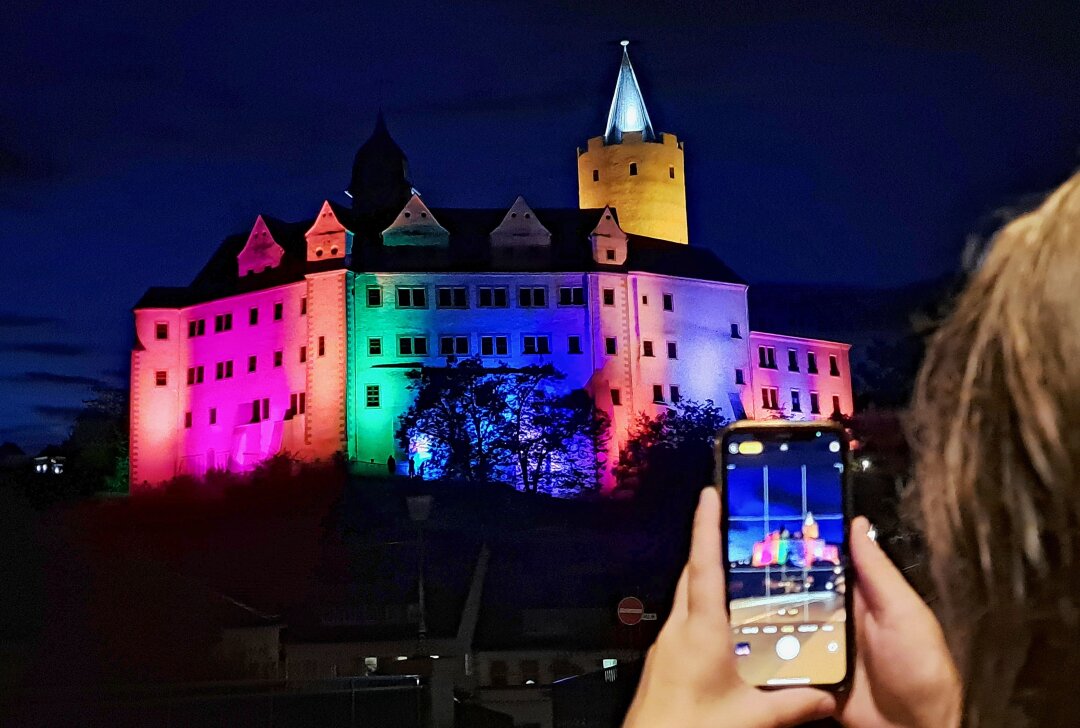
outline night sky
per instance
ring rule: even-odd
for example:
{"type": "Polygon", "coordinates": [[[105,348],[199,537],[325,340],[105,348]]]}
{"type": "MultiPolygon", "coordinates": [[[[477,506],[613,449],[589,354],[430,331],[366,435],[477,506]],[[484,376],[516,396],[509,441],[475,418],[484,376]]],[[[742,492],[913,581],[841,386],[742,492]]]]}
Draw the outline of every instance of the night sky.
{"type": "Polygon", "coordinates": [[[259,212],[291,220],[314,216],[324,197],[342,198],[355,148],[368,136],[379,107],[410,160],[413,182],[432,206],[508,206],[519,193],[535,206],[576,206],[575,147],[602,132],[619,59],[618,40],[626,36],[654,126],[686,140],[691,243],[709,246],[752,281],[847,282],[886,287],[935,276],[955,267],[965,238],[1000,208],[1013,206],[1057,184],[1075,167],[1080,143],[1080,5],[924,3],[798,3],[452,2],[259,2],[109,3],[35,2],[3,17],[0,47],[0,247],[6,254],[0,277],[0,440],[14,439],[30,451],[62,438],[90,384],[125,382],[133,303],[148,286],[186,284],[226,234],[248,229],[259,212]]]}

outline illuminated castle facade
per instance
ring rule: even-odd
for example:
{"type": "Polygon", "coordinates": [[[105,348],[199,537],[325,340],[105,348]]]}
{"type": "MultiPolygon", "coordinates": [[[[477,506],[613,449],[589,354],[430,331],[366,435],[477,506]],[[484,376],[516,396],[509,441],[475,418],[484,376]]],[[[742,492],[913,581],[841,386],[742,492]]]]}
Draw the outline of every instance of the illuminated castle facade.
{"type": "Polygon", "coordinates": [[[411,400],[405,372],[478,354],[486,362],[516,365],[549,362],[565,374],[567,387],[585,387],[612,419],[612,450],[623,442],[634,413],[655,412],[681,399],[712,400],[732,418],[815,418],[853,411],[847,344],[749,331],[746,284],[708,249],[688,244],[683,144],[673,135],[654,131],[625,48],[605,133],[577,152],[579,209],[533,209],[519,196],[507,210],[430,208],[408,181],[406,158],[380,118],[372,137],[358,150],[349,187],[350,207],[324,201],[314,219],[291,224],[260,215],[249,234],[227,238],[189,287],[150,289],[135,307],[136,342],[131,359],[131,487],[150,487],[181,474],[200,475],[212,469],[244,470],[281,451],[306,459],[325,459],[340,453],[357,462],[381,465],[393,454],[399,464],[424,452],[401,452],[393,431],[411,400]]]}

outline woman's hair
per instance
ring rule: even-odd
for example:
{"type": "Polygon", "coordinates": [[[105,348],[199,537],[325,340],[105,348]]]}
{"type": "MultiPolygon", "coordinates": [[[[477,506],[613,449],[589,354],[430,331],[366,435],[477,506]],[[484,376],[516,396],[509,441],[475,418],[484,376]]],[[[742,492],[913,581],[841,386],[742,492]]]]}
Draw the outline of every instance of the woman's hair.
{"type": "Polygon", "coordinates": [[[1080,689],[1073,686],[1080,675],[1080,439],[1080,173],[1050,195],[1038,209],[1011,222],[996,235],[955,306],[932,337],[915,387],[910,428],[916,463],[911,496],[925,536],[939,616],[965,685],[965,722],[971,726],[1073,725],[1080,721],[1080,689]]]}

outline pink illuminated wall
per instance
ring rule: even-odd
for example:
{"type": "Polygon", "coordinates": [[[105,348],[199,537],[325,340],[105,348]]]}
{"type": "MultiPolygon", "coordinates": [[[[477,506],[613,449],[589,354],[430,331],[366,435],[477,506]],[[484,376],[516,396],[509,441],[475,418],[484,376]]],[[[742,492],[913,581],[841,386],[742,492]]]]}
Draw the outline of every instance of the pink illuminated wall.
{"type": "Polygon", "coordinates": [[[750,336],[750,359],[752,363],[751,401],[747,409],[757,419],[767,419],[781,416],[796,420],[828,418],[837,406],[842,414],[853,414],[851,378],[849,359],[850,344],[758,332],[752,332],[750,336]],[[775,408],[772,393],[766,393],[767,388],[775,391],[775,408]]]}

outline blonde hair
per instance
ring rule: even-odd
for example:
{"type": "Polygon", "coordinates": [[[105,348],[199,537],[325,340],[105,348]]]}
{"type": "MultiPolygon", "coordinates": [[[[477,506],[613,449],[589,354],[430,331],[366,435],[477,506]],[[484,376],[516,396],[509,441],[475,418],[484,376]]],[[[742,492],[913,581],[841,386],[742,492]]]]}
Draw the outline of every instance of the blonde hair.
{"type": "Polygon", "coordinates": [[[952,311],[932,337],[915,387],[910,432],[916,458],[912,496],[924,531],[939,615],[965,685],[965,723],[981,727],[1074,724],[1080,711],[1080,692],[1073,687],[1080,648],[1080,401],[1080,173],[1052,193],[1038,209],[1011,222],[998,233],[952,311]]]}

